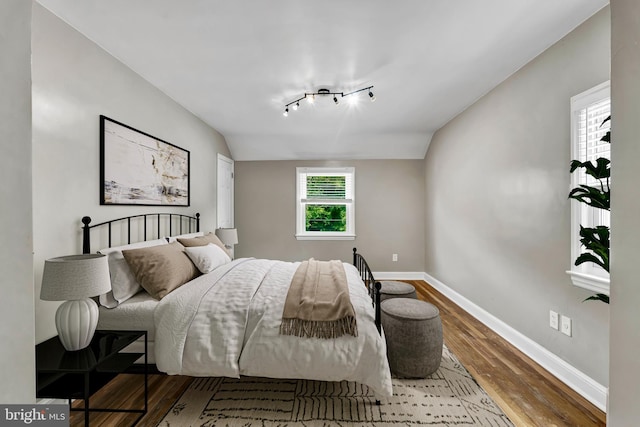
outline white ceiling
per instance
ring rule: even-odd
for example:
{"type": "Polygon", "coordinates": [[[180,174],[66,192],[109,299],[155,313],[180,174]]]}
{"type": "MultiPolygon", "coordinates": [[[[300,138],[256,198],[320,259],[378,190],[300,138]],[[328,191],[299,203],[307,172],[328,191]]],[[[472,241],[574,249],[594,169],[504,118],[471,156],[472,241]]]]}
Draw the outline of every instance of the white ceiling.
{"type": "Polygon", "coordinates": [[[333,0],[315,1],[289,0],[134,0],[36,0],[225,136],[235,160],[310,159],[423,159],[433,133],[491,89],[608,3],[604,0],[333,0]],[[283,118],[284,105],[308,93],[323,88],[345,93],[373,84],[377,102],[371,103],[363,91],[360,104],[353,108],[342,101],[338,107],[326,97],[283,118]]]}

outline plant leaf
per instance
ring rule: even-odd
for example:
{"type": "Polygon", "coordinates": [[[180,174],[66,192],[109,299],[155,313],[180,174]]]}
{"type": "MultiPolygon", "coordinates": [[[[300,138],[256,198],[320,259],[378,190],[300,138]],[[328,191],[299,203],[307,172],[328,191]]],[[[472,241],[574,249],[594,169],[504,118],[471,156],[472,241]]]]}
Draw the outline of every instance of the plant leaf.
{"type": "Polygon", "coordinates": [[[610,235],[609,227],[601,226],[590,228],[580,226],[580,230],[579,234],[581,238],[580,242],[589,252],[582,253],[576,260],[574,264],[577,266],[586,262],[592,262],[598,265],[609,273],[610,235]]]}
{"type": "Polygon", "coordinates": [[[598,188],[586,185],[581,185],[571,190],[568,196],[569,198],[574,199],[593,207],[600,209],[610,210],[610,190],[603,191],[598,188]]]}
{"type": "Polygon", "coordinates": [[[601,301],[608,304],[610,303],[609,298],[609,296],[605,294],[596,294],[585,299],[583,302],[593,300],[597,301],[601,301]]]}
{"type": "Polygon", "coordinates": [[[585,173],[599,180],[605,179],[610,177],[610,160],[606,158],[601,157],[596,159],[596,164],[590,161],[581,162],[577,160],[573,160],[570,164],[570,173],[573,173],[576,169],[580,167],[585,169],[585,173]]]}
{"type": "Polygon", "coordinates": [[[589,262],[595,263],[604,269],[605,267],[603,262],[597,257],[594,254],[587,252],[580,254],[576,260],[574,264],[574,265],[578,266],[584,263],[589,262]]]}
{"type": "Polygon", "coordinates": [[[583,162],[581,162],[578,160],[572,160],[570,164],[570,173],[573,173],[577,168],[582,166],[583,162]]]}

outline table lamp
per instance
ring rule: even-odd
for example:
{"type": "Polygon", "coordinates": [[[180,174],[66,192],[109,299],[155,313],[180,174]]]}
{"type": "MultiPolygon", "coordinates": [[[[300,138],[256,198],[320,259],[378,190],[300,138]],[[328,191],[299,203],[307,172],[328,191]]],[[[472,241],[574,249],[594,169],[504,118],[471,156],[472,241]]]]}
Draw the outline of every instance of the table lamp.
{"type": "Polygon", "coordinates": [[[59,257],[46,260],[43,273],[40,299],[50,301],[66,301],[56,310],[55,323],[59,338],[66,350],[73,351],[84,349],[89,345],[96,329],[98,318],[98,305],[90,298],[108,292],[111,288],[107,257],[101,254],[84,254],[59,257]]]}
{"type": "Polygon", "coordinates": [[[224,243],[226,248],[231,249],[233,245],[237,244],[238,242],[237,230],[234,228],[219,228],[214,231],[217,237],[224,243]]]}

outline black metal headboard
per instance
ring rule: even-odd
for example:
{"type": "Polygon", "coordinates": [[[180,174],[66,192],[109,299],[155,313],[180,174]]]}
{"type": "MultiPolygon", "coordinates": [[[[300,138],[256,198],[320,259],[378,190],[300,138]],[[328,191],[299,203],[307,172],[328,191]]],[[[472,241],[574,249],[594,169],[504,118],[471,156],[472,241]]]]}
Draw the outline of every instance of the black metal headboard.
{"type": "Polygon", "coordinates": [[[375,311],[375,323],[379,333],[381,330],[381,319],[380,304],[381,282],[376,281],[366,261],[362,255],[358,253],[356,248],[353,248],[353,264],[359,272],[361,277],[369,292],[370,297],[372,298],[375,311]]]}
{"type": "Polygon", "coordinates": [[[148,240],[148,218],[154,219],[156,223],[156,228],[155,238],[159,238],[173,236],[175,231],[177,235],[200,231],[200,214],[196,213],[194,216],[172,213],[148,213],[124,217],[91,225],[91,218],[87,216],[82,217],[83,241],[83,253],[91,253],[90,230],[102,226],[107,226],[108,240],[108,247],[112,247],[112,224],[126,221],[127,237],[127,244],[131,243],[131,228],[132,219],[142,222],[143,238],[144,241],[148,240]],[[168,232],[168,236],[162,236],[162,229],[168,232]],[[174,231],[174,221],[176,223],[174,231]]]}

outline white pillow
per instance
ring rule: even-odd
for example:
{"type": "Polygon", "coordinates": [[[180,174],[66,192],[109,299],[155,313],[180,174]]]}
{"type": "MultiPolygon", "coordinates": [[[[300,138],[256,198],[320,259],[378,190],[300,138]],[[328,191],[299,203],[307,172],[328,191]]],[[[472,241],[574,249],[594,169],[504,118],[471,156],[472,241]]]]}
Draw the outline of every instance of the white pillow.
{"type": "Polygon", "coordinates": [[[205,246],[186,247],[185,251],[191,260],[202,273],[209,273],[219,266],[231,262],[231,259],[225,251],[215,244],[210,243],[205,246]]]}
{"type": "Polygon", "coordinates": [[[158,240],[147,241],[121,246],[102,249],[98,252],[107,256],[111,280],[111,284],[112,290],[105,294],[99,296],[99,300],[101,305],[108,308],[114,308],[137,293],[142,289],[122,254],[122,250],[135,249],[168,244],[166,239],[156,239],[158,240]]]}
{"type": "Polygon", "coordinates": [[[200,231],[201,232],[197,232],[179,235],[178,236],[174,236],[166,237],[169,243],[173,243],[173,242],[177,241],[178,238],[190,238],[199,237],[204,235],[204,232],[200,231]]]}

